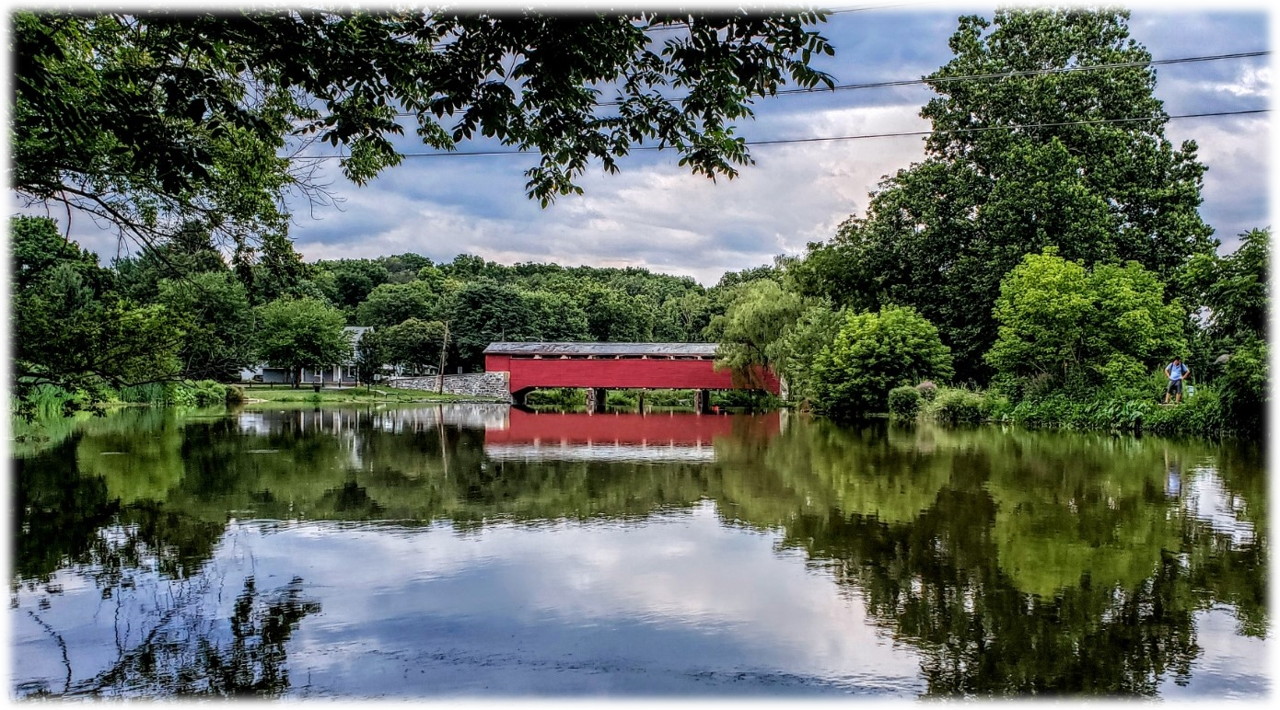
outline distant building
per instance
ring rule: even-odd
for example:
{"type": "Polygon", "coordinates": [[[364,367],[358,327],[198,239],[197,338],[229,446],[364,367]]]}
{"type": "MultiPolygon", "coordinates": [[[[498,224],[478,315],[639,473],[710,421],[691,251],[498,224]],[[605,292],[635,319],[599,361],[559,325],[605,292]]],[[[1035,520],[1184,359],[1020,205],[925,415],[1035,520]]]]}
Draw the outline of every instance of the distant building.
{"type": "MultiPolygon", "coordinates": [[[[325,385],[353,386],[360,384],[354,357],[344,362],[315,368],[302,368],[299,381],[300,385],[310,385],[318,380],[325,385]]],[[[253,368],[241,370],[241,380],[271,384],[292,384],[292,374],[288,369],[273,367],[269,363],[253,368]]],[[[368,327],[360,326],[348,326],[343,329],[352,334],[353,352],[368,327]]]]}

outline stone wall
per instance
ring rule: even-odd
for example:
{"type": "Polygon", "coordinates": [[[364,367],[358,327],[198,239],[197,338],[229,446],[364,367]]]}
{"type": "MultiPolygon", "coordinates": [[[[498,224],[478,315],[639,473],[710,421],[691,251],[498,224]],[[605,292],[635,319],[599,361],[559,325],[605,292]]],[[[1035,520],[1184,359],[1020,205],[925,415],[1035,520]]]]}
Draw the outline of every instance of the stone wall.
{"type": "MultiPolygon", "coordinates": [[[[443,393],[475,397],[482,397],[510,403],[512,399],[508,386],[508,372],[502,371],[480,373],[448,374],[443,377],[443,393]]],[[[428,376],[426,377],[413,377],[393,378],[385,382],[388,387],[436,392],[441,391],[440,376],[428,376]]]]}

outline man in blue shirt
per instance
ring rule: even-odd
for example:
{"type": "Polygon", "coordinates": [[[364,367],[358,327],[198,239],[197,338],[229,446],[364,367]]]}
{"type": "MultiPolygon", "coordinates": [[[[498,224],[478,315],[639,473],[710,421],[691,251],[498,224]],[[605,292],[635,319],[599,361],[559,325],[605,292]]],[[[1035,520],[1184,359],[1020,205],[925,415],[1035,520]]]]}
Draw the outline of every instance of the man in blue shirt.
{"type": "Polygon", "coordinates": [[[1189,368],[1182,364],[1180,358],[1175,358],[1164,370],[1166,375],[1169,379],[1166,391],[1165,404],[1169,403],[1171,393],[1175,396],[1176,403],[1180,403],[1182,398],[1183,384],[1184,379],[1189,372],[1189,368]]]}

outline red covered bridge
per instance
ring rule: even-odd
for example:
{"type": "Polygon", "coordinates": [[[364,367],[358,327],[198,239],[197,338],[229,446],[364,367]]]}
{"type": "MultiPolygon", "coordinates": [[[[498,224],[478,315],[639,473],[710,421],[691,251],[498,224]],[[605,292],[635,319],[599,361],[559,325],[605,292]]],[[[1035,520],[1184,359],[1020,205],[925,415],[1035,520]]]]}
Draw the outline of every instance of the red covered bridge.
{"type": "Polygon", "coordinates": [[[775,394],[780,394],[780,383],[774,374],[764,369],[748,378],[736,378],[728,369],[716,370],[714,364],[716,345],[703,343],[535,343],[500,342],[490,344],[485,350],[485,369],[489,372],[508,371],[508,386],[515,402],[521,403],[525,394],[534,389],[559,387],[588,389],[588,407],[594,411],[602,411],[605,389],[695,389],[695,405],[699,412],[708,408],[708,391],[719,389],[763,389],[775,394]]]}

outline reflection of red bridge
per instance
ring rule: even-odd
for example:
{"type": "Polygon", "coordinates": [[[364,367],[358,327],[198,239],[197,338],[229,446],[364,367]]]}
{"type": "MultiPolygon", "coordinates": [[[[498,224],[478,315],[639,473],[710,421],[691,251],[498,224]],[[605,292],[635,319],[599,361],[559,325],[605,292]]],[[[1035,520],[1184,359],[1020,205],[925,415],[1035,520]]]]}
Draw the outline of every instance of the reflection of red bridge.
{"type": "Polygon", "coordinates": [[[681,445],[710,444],[713,439],[748,430],[763,439],[779,432],[779,412],[753,416],[702,416],[691,413],[672,413],[640,414],[636,413],[530,412],[514,408],[510,411],[506,429],[486,428],[485,443],[596,444],[670,444],[681,445]]]}
{"type": "Polygon", "coordinates": [[[637,413],[531,412],[512,408],[505,428],[486,427],[484,449],[487,456],[497,459],[533,460],[548,459],[593,460],[710,461],[714,459],[713,440],[733,436],[765,441],[780,432],[780,416],[778,411],[761,415],[705,416],[692,413],[641,414],[637,413]]]}
{"type": "Polygon", "coordinates": [[[717,371],[714,366],[716,345],[696,343],[491,343],[485,350],[485,369],[489,372],[508,371],[508,386],[517,404],[532,389],[558,387],[587,389],[590,411],[603,411],[605,389],[695,389],[695,409],[700,412],[708,410],[708,391],[718,389],[763,389],[778,395],[780,391],[779,380],[769,371],[760,371],[745,379],[737,378],[727,369],[717,371]]]}

